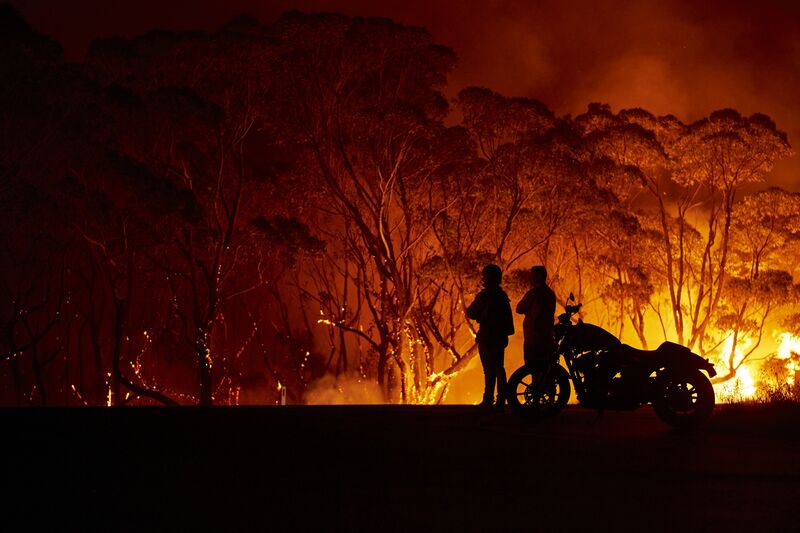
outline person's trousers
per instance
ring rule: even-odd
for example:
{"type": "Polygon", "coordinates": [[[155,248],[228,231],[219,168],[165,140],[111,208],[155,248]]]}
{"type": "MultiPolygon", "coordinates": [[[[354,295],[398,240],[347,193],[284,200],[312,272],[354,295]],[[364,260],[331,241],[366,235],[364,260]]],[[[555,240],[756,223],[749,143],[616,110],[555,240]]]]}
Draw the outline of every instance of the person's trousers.
{"type": "Polygon", "coordinates": [[[524,343],[523,347],[524,361],[525,365],[534,368],[541,368],[553,360],[555,347],[552,341],[546,340],[542,341],[537,341],[533,343],[524,343]]]}
{"type": "Polygon", "coordinates": [[[497,387],[497,403],[502,404],[504,400],[507,380],[504,365],[504,354],[505,346],[499,343],[483,342],[478,342],[479,355],[483,368],[485,383],[483,398],[483,404],[490,404],[494,401],[495,384],[497,387]]]}

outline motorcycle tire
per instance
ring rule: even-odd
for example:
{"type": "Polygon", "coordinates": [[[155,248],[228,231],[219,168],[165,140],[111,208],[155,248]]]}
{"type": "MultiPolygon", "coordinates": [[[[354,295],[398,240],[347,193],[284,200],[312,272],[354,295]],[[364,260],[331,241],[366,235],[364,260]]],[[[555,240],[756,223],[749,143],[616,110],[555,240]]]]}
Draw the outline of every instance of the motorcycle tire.
{"type": "Polygon", "coordinates": [[[681,429],[694,429],[706,422],[711,415],[715,404],[715,397],[712,385],[707,376],[698,370],[691,370],[678,373],[669,373],[661,377],[656,383],[652,404],[655,412],[666,423],[681,429]]]}
{"type": "Polygon", "coordinates": [[[534,370],[527,366],[523,366],[515,371],[508,380],[506,397],[509,405],[513,412],[528,419],[539,419],[555,415],[567,405],[571,392],[569,376],[566,370],[558,364],[543,370],[534,370]]]}

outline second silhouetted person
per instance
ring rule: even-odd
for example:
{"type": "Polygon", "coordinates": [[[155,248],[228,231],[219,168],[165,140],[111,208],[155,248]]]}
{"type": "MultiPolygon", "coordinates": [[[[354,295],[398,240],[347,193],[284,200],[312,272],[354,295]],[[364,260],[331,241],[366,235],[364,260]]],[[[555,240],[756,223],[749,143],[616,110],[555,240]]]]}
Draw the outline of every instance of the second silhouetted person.
{"type": "Polygon", "coordinates": [[[547,362],[552,355],[554,347],[552,333],[556,303],[556,297],[553,291],[547,285],[547,272],[544,266],[538,265],[531,268],[531,276],[532,288],[525,294],[516,307],[516,312],[525,315],[523,323],[524,341],[523,347],[525,364],[529,366],[538,366],[547,362]]]}

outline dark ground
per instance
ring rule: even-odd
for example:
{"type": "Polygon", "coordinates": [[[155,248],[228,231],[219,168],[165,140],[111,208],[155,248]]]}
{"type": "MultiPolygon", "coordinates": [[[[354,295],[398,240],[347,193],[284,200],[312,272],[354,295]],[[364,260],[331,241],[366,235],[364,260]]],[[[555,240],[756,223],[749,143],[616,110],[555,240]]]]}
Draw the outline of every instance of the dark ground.
{"type": "Polygon", "coordinates": [[[660,422],[648,407],[635,412],[602,414],[573,407],[553,419],[531,425],[510,414],[483,414],[474,407],[381,407],[151,408],[0,409],[3,432],[3,512],[0,531],[286,531],[290,530],[455,531],[661,530],[668,531],[755,531],[800,530],[800,409],[796,406],[718,407],[707,428],[695,433],[678,433],[660,422]]]}

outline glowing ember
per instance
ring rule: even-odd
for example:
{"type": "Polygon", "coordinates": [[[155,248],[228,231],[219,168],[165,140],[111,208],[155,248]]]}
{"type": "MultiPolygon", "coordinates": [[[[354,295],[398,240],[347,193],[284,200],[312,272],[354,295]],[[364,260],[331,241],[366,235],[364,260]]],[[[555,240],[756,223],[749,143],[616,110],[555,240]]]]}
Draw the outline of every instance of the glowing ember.
{"type": "Polygon", "coordinates": [[[113,405],[113,393],[111,383],[111,379],[112,375],[109,371],[109,373],[107,373],[107,384],[106,382],[107,390],[107,394],[106,403],[107,407],[112,407],[113,405]]]}

